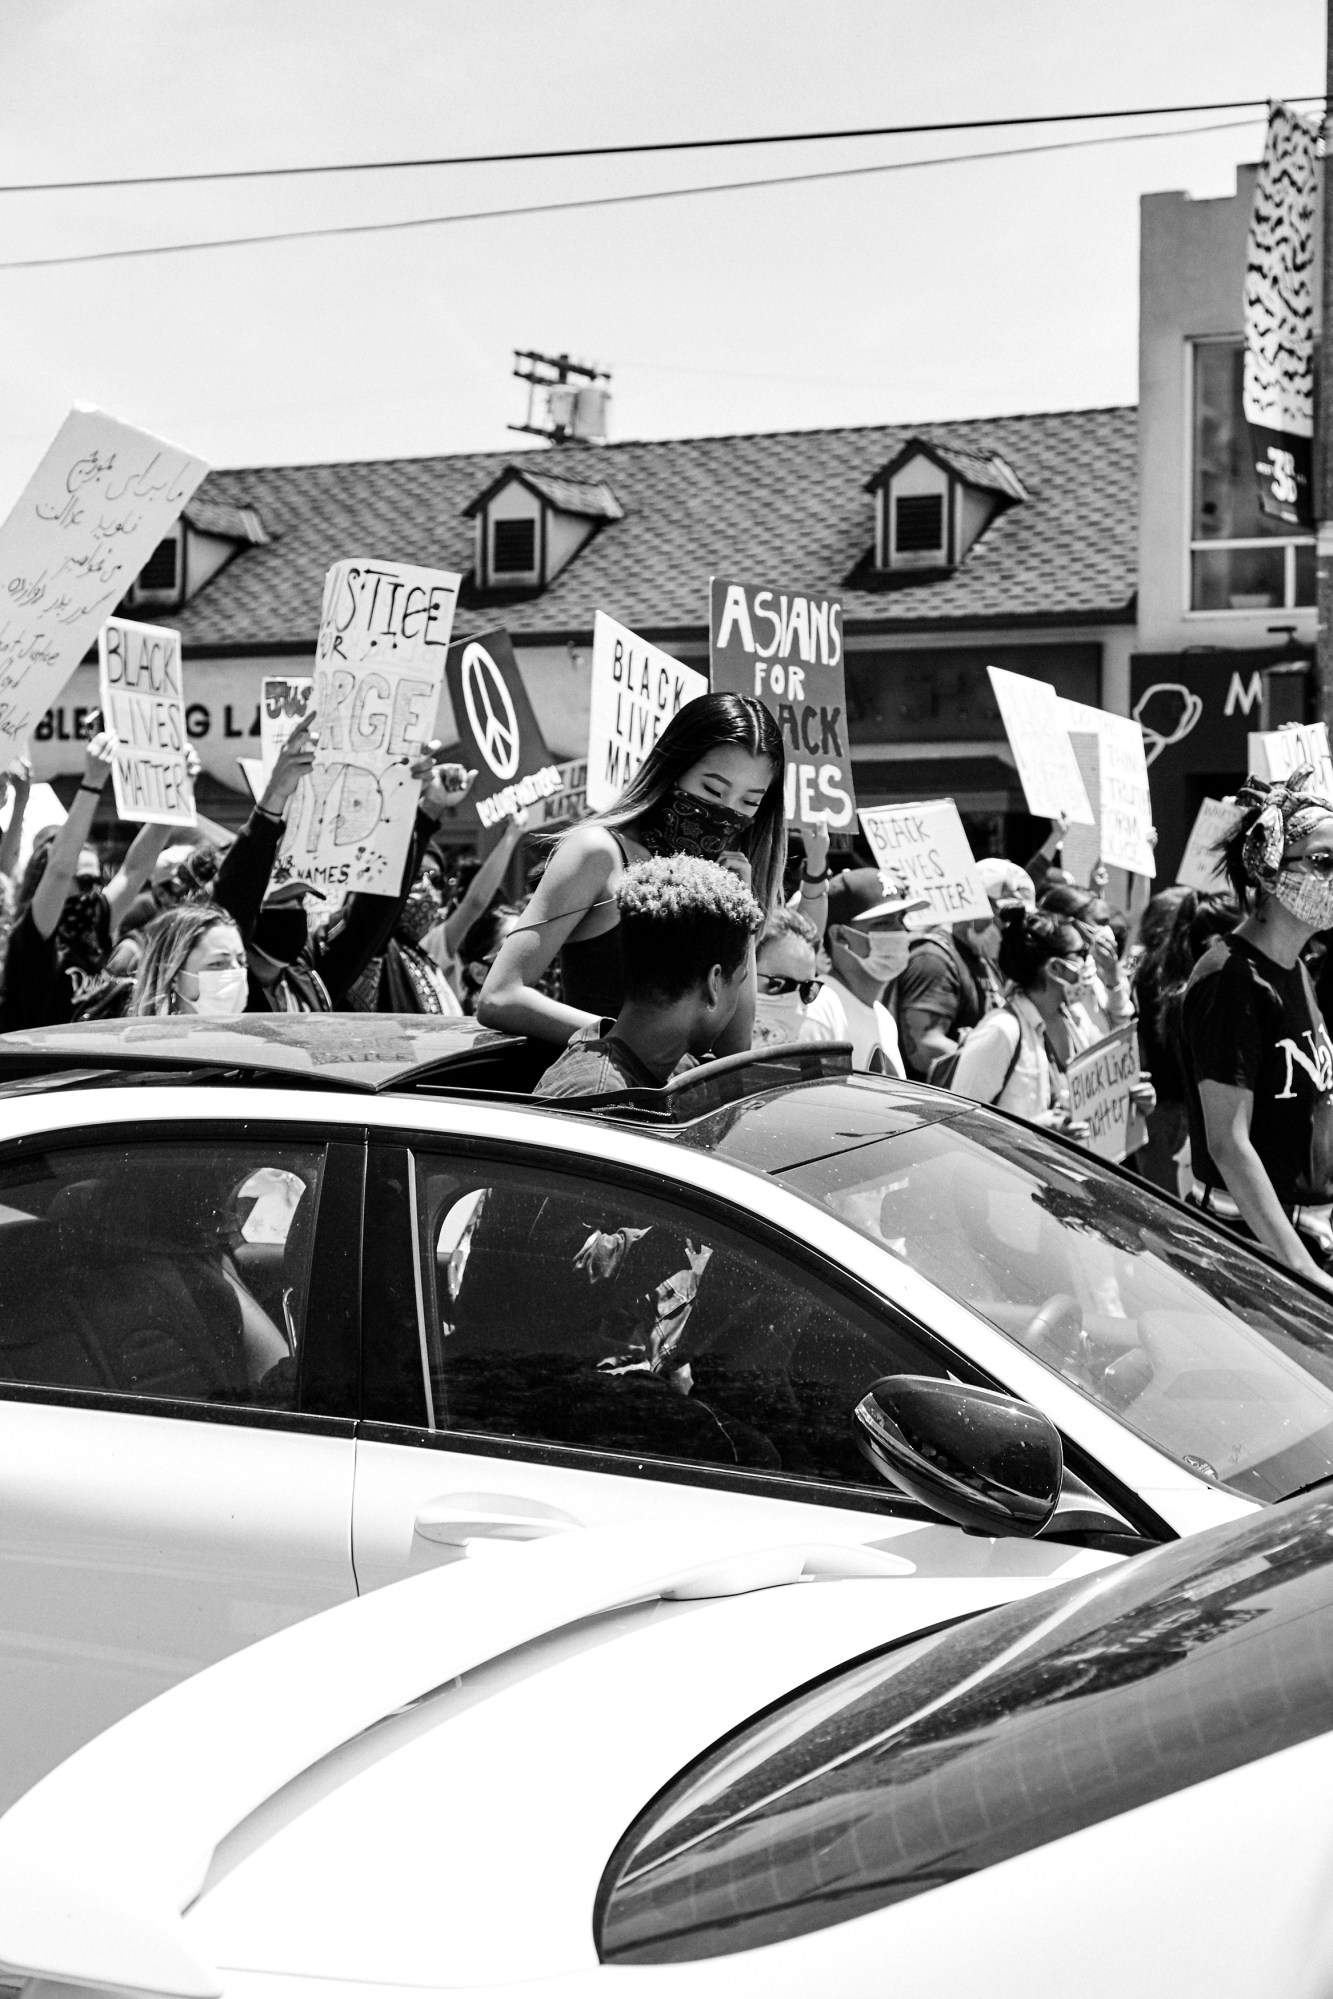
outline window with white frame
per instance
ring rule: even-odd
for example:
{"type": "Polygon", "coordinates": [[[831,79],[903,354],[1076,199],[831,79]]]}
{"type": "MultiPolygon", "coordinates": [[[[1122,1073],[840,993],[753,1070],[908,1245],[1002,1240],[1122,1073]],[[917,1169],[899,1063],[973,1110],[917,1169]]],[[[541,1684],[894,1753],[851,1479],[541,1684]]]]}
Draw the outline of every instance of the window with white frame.
{"type": "Polygon", "coordinates": [[[1251,436],[1242,408],[1244,345],[1240,339],[1198,341],[1193,344],[1191,502],[1189,608],[1195,612],[1238,612],[1286,609],[1315,604],[1315,560],[1313,535],[1294,530],[1260,511],[1251,436]]]}

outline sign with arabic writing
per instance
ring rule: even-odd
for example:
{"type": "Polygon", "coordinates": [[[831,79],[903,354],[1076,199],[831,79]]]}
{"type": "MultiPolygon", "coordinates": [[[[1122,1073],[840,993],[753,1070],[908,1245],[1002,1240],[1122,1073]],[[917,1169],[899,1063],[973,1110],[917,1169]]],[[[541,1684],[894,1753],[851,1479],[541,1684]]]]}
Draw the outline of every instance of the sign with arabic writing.
{"type": "Polygon", "coordinates": [[[208,466],[193,455],[92,408],[72,410],[0,530],[0,763],[19,750],[97,638],[98,633],[205,476],[208,466]]]}

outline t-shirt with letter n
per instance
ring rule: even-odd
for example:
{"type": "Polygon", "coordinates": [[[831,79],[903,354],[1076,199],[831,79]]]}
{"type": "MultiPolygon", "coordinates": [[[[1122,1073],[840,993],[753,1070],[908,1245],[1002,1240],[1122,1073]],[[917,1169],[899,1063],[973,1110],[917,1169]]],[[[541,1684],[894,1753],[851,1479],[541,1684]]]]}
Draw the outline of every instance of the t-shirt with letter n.
{"type": "Polygon", "coordinates": [[[1209,1153],[1198,1085],[1207,1081],[1244,1088],[1254,1094],[1250,1139],[1282,1204],[1289,1209],[1300,1204],[1326,1202],[1333,1196],[1333,1047],[1303,962],[1284,969],[1241,937],[1230,936],[1216,941],[1194,969],[1182,1003],[1181,1034],[1194,1174],[1207,1187],[1222,1189],[1226,1182],[1209,1153]]]}

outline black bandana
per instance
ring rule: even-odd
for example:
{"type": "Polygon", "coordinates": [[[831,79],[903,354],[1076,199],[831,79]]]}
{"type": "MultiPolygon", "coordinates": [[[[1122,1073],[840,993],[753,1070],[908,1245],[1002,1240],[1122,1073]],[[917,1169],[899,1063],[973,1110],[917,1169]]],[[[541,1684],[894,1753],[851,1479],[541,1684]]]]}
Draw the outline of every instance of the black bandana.
{"type": "Polygon", "coordinates": [[[638,841],[654,856],[679,854],[716,862],[724,851],[733,850],[752,822],[744,814],[692,795],[677,785],[646,819],[640,820],[633,829],[638,841]]]}
{"type": "Polygon", "coordinates": [[[59,918],[56,935],[57,954],[63,967],[91,976],[101,973],[111,945],[109,909],[104,892],[99,888],[73,893],[67,900],[59,918]]]}
{"type": "Polygon", "coordinates": [[[414,946],[439,922],[442,908],[440,898],[427,882],[418,881],[404,903],[400,912],[395,934],[399,942],[414,946]]]}

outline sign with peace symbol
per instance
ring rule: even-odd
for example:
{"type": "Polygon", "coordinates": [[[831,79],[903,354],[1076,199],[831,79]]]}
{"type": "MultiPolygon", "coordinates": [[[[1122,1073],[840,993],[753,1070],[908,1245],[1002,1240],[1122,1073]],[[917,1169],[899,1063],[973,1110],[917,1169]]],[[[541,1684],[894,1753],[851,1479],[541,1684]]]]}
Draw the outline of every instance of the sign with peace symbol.
{"type": "Polygon", "coordinates": [[[508,634],[498,628],[453,643],[446,658],[446,679],[460,740],[458,757],[480,773],[469,798],[458,810],[459,822],[489,826],[491,820],[477,811],[480,804],[504,791],[507,797],[522,779],[554,762],[536,720],[508,634]]]}
{"type": "Polygon", "coordinates": [[[462,658],[462,684],[466,713],[480,754],[496,777],[507,783],[517,774],[521,745],[520,729],[506,683],[495,662],[479,641],[466,644],[462,658]]]}

